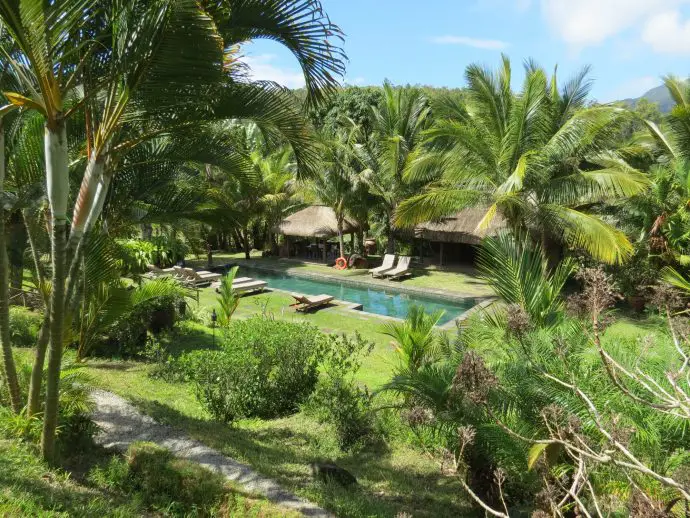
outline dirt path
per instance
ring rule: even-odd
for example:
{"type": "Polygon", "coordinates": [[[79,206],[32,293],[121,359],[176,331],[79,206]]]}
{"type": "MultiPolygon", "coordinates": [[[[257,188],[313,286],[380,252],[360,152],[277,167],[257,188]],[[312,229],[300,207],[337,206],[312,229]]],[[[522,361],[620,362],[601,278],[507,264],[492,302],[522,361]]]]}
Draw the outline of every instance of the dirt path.
{"type": "Polygon", "coordinates": [[[302,499],[285,490],[274,481],[255,472],[248,466],[223,455],[217,451],[187,437],[181,432],[157,422],[149,416],[144,415],[123,398],[112,393],[98,390],[91,393],[97,406],[92,416],[101,431],[95,439],[100,445],[125,451],[132,442],[141,441],[153,442],[168,449],[179,457],[194,461],[208,468],[221,473],[229,479],[242,485],[249,491],[262,495],[273,502],[288,509],[300,511],[304,516],[323,517],[332,517],[330,513],[312,503],[302,499]]]}

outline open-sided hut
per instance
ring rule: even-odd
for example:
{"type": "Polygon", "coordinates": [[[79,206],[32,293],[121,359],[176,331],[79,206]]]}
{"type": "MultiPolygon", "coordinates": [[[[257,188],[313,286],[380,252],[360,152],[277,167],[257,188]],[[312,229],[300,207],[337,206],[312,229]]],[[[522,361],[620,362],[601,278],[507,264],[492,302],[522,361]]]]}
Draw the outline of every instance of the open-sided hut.
{"type": "Polygon", "coordinates": [[[415,237],[431,242],[434,249],[438,248],[440,266],[444,261],[444,248],[454,248],[460,250],[470,248],[456,245],[479,245],[484,237],[494,235],[506,226],[505,221],[500,215],[496,215],[488,227],[481,230],[477,228],[487,212],[487,207],[481,208],[471,208],[465,209],[453,215],[437,221],[423,223],[415,227],[415,237]]]}
{"type": "MultiPolygon", "coordinates": [[[[338,235],[337,220],[334,211],[329,207],[316,205],[307,207],[289,216],[280,222],[277,229],[277,232],[284,235],[286,239],[287,256],[290,257],[290,242],[291,238],[300,238],[310,240],[323,241],[323,260],[326,261],[326,248],[325,244],[328,239],[338,235]]],[[[343,234],[351,234],[359,230],[359,226],[351,220],[346,218],[343,224],[343,234]]]]}

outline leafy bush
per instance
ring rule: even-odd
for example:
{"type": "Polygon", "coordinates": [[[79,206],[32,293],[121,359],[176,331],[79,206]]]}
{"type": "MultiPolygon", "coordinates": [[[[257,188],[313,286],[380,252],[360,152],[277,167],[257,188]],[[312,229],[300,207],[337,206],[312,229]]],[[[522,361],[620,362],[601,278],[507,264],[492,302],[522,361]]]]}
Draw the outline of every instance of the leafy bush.
{"type": "MultiPolygon", "coordinates": [[[[90,413],[93,408],[89,387],[90,379],[82,365],[64,365],[61,372],[58,423],[58,448],[73,448],[89,443],[96,431],[96,427],[90,417],[90,413]]],[[[15,439],[19,439],[37,444],[40,440],[42,425],[41,413],[28,418],[26,411],[16,414],[10,410],[10,399],[6,384],[0,382],[0,437],[15,439]]],[[[31,365],[21,360],[16,363],[22,397],[26,401],[30,381],[31,365]]],[[[40,401],[44,401],[46,384],[44,379],[40,401]]]]}
{"type": "Polygon", "coordinates": [[[328,336],[324,342],[320,356],[323,373],[314,392],[304,407],[305,411],[315,416],[320,422],[331,424],[335,429],[339,447],[343,450],[351,450],[361,446],[374,436],[374,422],[372,410],[372,398],[368,391],[358,386],[353,379],[360,366],[362,358],[372,350],[374,344],[364,341],[357,333],[353,339],[346,336],[328,336]]]}
{"type": "Polygon", "coordinates": [[[242,417],[272,418],[293,413],[313,391],[317,381],[318,351],[325,336],[312,326],[281,321],[260,317],[255,317],[244,321],[233,322],[221,338],[221,351],[197,351],[183,355],[173,362],[172,368],[186,378],[195,382],[198,399],[215,418],[227,422],[242,417]]]}
{"type": "Polygon", "coordinates": [[[121,258],[120,265],[124,275],[132,273],[138,274],[146,272],[148,264],[156,264],[158,261],[156,245],[148,241],[131,239],[133,240],[118,241],[121,258]]]}
{"type": "Polygon", "coordinates": [[[42,322],[42,318],[40,314],[19,306],[12,306],[9,311],[10,315],[10,326],[11,342],[14,347],[32,347],[36,345],[37,338],[42,322]]]}
{"type": "Polygon", "coordinates": [[[199,516],[209,516],[220,505],[226,489],[224,476],[211,471],[193,462],[174,458],[170,451],[151,443],[133,443],[124,457],[115,457],[104,467],[94,469],[89,476],[95,484],[135,495],[152,511],[164,511],[166,515],[185,516],[192,514],[199,516]]]}
{"type": "Polygon", "coordinates": [[[172,328],[177,318],[177,311],[183,299],[180,295],[174,294],[151,298],[137,304],[129,311],[113,322],[104,333],[105,338],[94,345],[91,354],[98,356],[126,358],[142,356],[147,343],[147,334],[150,330],[154,334],[172,328]]]}

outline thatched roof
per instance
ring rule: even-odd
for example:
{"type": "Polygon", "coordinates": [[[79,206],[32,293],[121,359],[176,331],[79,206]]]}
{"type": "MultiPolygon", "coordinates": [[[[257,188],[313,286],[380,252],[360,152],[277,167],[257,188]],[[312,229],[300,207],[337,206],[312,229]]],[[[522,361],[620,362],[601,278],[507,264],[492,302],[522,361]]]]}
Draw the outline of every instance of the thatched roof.
{"type": "MultiPolygon", "coordinates": [[[[285,218],[278,226],[277,231],[284,235],[303,237],[313,237],[326,239],[337,235],[337,223],[334,211],[330,207],[322,206],[310,206],[285,218]]],[[[343,231],[345,234],[359,230],[359,226],[346,218],[344,222],[343,231]]]]}
{"type": "Polygon", "coordinates": [[[479,244],[484,237],[495,234],[506,226],[505,221],[499,214],[495,216],[488,229],[481,231],[477,231],[477,226],[485,215],[487,211],[486,207],[479,208],[469,208],[461,211],[452,216],[444,218],[440,221],[423,223],[415,227],[415,237],[437,242],[479,244]]]}

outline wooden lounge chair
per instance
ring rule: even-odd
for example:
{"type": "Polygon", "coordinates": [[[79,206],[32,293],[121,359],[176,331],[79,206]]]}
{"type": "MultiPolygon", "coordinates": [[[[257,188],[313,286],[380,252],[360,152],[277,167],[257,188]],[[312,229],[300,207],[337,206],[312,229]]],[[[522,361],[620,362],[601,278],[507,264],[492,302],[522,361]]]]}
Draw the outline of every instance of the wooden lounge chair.
{"type": "Polygon", "coordinates": [[[249,281],[237,284],[233,283],[233,291],[240,293],[250,292],[257,291],[262,291],[267,287],[267,282],[258,280],[249,281]]]}
{"type": "Polygon", "coordinates": [[[323,294],[315,296],[311,296],[297,293],[291,293],[291,296],[297,301],[289,306],[291,307],[295,307],[296,311],[300,311],[305,312],[325,305],[331,302],[335,298],[332,296],[323,294]]]}
{"type": "MultiPolygon", "coordinates": [[[[232,285],[233,283],[233,287],[240,284],[246,283],[252,281],[256,280],[255,279],[248,277],[240,277],[234,279],[232,285]]],[[[222,280],[218,279],[220,280],[214,281],[210,286],[218,291],[221,285],[222,280]]]]}
{"type": "Polygon", "coordinates": [[[369,270],[369,273],[374,277],[380,277],[386,272],[393,269],[396,257],[394,254],[385,254],[382,264],[378,267],[369,270]]]}
{"type": "Polygon", "coordinates": [[[391,280],[395,279],[399,279],[406,276],[411,274],[410,266],[411,258],[410,256],[401,256],[398,261],[397,265],[394,269],[384,272],[383,275],[387,278],[391,280]]]}
{"type": "Polygon", "coordinates": [[[162,269],[152,264],[148,264],[147,267],[149,271],[143,276],[150,278],[154,278],[169,275],[175,274],[175,268],[168,268],[162,269]]]}
{"type": "Polygon", "coordinates": [[[173,277],[182,282],[189,280],[188,276],[182,267],[178,266],[173,266],[173,277]]]}
{"type": "Polygon", "coordinates": [[[186,275],[188,283],[196,287],[201,285],[208,284],[214,281],[219,279],[222,275],[218,273],[214,273],[206,271],[196,271],[191,268],[182,268],[182,272],[186,275]]]}

